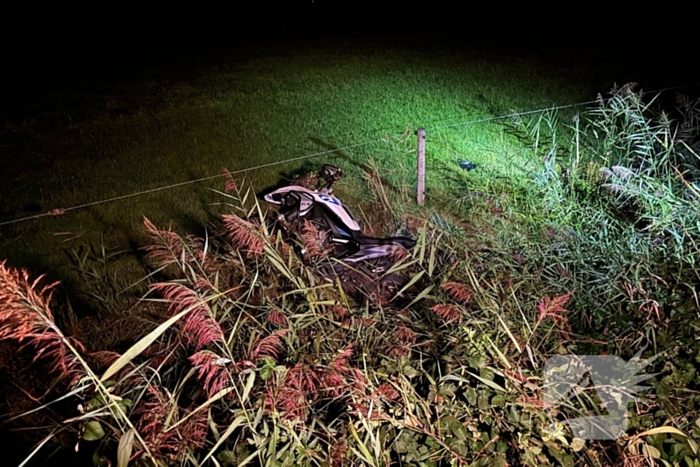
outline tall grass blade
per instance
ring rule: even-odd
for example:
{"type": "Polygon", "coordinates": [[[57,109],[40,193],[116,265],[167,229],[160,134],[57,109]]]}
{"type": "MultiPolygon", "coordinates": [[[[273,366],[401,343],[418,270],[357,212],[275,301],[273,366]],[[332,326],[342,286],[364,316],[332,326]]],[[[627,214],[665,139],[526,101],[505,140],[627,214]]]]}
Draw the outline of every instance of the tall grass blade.
{"type": "Polygon", "coordinates": [[[423,299],[427,297],[434,287],[434,285],[430,285],[427,287],[406,306],[406,308],[409,308],[423,299]]]}
{"type": "Polygon", "coordinates": [[[362,454],[358,455],[369,465],[374,466],[376,465],[370,452],[366,445],[362,441],[359,436],[352,422],[348,426],[350,430],[352,435],[356,442],[362,454]]]}
{"type": "Polygon", "coordinates": [[[412,266],[419,263],[414,259],[403,263],[399,262],[395,263],[385,274],[386,275],[393,274],[399,272],[412,266]]]}
{"type": "Polygon", "coordinates": [[[132,454],[134,441],[135,429],[131,428],[123,434],[120,439],[117,450],[117,467],[127,467],[132,454]]]}
{"type": "Polygon", "coordinates": [[[427,219],[425,220],[417,241],[417,245],[413,249],[418,248],[418,262],[422,265],[424,261],[426,248],[427,244],[427,227],[428,223],[427,219]]]}
{"type": "Polygon", "coordinates": [[[53,432],[40,441],[33,451],[29,454],[27,458],[26,458],[20,463],[18,467],[24,467],[39,450],[49,441],[53,438],[56,433],[55,429],[53,432]]]}
{"type": "Polygon", "coordinates": [[[425,274],[426,270],[421,270],[401,289],[397,293],[394,297],[393,299],[396,299],[398,297],[412,286],[421,279],[421,277],[425,274]]]}
{"type": "Polygon", "coordinates": [[[435,268],[436,262],[436,258],[437,246],[439,243],[439,241],[443,234],[441,233],[437,240],[434,243],[431,249],[430,254],[428,268],[428,276],[432,278],[435,268]]]}
{"type": "MultiPolygon", "coordinates": [[[[202,458],[201,464],[205,464],[206,462],[226,440],[233,432],[237,428],[247,421],[247,417],[243,415],[236,417],[219,439],[214,445],[203,459],[202,458]]],[[[255,456],[252,456],[247,459],[251,459],[255,456]]]]}
{"type": "Polygon", "coordinates": [[[264,248],[264,250],[267,254],[270,261],[283,275],[299,288],[301,289],[306,288],[301,278],[292,273],[286,266],[275,250],[266,245],[264,248]]]}
{"type": "MultiPolygon", "coordinates": [[[[100,378],[100,382],[104,383],[106,381],[139,355],[175,323],[184,316],[201,305],[200,302],[191,306],[172,317],[160,325],[133,345],[110,366],[100,378]]],[[[207,298],[205,301],[211,301],[223,295],[221,293],[207,298]]]]}
{"type": "Polygon", "coordinates": [[[9,418],[5,420],[5,423],[25,416],[30,414],[36,412],[40,411],[56,403],[71,397],[87,389],[93,389],[92,385],[79,387],[47,403],[35,408],[9,418]]]}
{"type": "Polygon", "coordinates": [[[245,404],[246,400],[247,401],[256,379],[256,373],[252,371],[249,375],[244,388],[244,391],[241,397],[241,404],[245,404]]]}
{"type": "Polygon", "coordinates": [[[512,366],[500,349],[498,347],[491,339],[487,334],[486,336],[485,336],[493,350],[499,357],[503,363],[506,368],[510,369],[513,367],[512,366]]]}

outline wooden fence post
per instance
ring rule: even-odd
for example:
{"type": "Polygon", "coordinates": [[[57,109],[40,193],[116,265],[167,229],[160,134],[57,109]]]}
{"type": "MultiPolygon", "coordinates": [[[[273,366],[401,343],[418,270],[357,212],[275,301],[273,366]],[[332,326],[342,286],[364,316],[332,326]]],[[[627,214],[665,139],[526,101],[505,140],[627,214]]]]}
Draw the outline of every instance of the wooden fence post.
{"type": "Polygon", "coordinates": [[[418,137],[417,156],[417,203],[422,206],[424,204],[425,188],[425,143],[426,137],[425,128],[419,127],[415,133],[418,137]]]}

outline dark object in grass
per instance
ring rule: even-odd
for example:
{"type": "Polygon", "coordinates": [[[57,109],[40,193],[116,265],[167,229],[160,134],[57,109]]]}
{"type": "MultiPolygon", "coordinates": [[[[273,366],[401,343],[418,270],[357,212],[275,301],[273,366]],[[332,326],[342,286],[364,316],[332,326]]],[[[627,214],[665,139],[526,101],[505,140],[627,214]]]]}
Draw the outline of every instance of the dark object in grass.
{"type": "Polygon", "coordinates": [[[362,292],[366,296],[372,297],[381,302],[388,301],[399,289],[393,290],[398,281],[385,284],[383,276],[395,264],[405,259],[408,255],[407,251],[415,246],[415,240],[405,237],[377,238],[367,236],[363,234],[360,227],[349,208],[340,200],[332,196],[332,188],[342,174],[341,168],[325,164],[316,176],[310,178],[307,182],[315,181],[314,190],[297,184],[280,188],[264,195],[265,201],[281,206],[271,226],[272,230],[280,229],[286,235],[292,234],[291,230],[301,233],[303,248],[300,252],[306,261],[317,261],[323,258],[344,263],[344,268],[349,270],[362,269],[362,274],[351,274],[347,271],[340,275],[337,270],[332,274],[322,274],[326,279],[333,280],[339,276],[343,285],[362,292]],[[386,293],[381,290],[386,284],[390,290],[386,293]]]}
{"type": "Polygon", "coordinates": [[[458,162],[459,166],[464,170],[470,171],[476,168],[476,166],[473,162],[465,160],[460,159],[458,162]]]}
{"type": "Polygon", "coordinates": [[[378,277],[372,267],[367,264],[357,265],[350,267],[339,261],[333,264],[329,262],[319,267],[319,273],[330,281],[336,276],[343,285],[345,293],[357,300],[364,303],[369,302],[379,306],[388,306],[399,307],[405,304],[405,295],[397,295],[400,290],[408,283],[408,279],[397,274],[386,274],[378,277]]]}

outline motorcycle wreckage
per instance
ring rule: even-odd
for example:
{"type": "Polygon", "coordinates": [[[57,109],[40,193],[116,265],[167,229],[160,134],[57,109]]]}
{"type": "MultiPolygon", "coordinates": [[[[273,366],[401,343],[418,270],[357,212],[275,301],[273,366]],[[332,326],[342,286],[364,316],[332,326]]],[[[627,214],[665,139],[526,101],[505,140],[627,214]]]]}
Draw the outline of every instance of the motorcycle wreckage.
{"type": "MultiPolygon", "coordinates": [[[[346,292],[355,297],[363,297],[384,305],[388,304],[408,281],[405,277],[389,272],[392,266],[407,255],[407,251],[415,246],[415,240],[405,237],[375,238],[363,234],[350,208],[332,194],[333,185],[338,182],[342,174],[341,168],[325,164],[314,178],[316,183],[309,183],[284,186],[264,195],[266,201],[280,207],[272,223],[272,231],[280,230],[289,238],[293,231],[300,232],[306,228],[306,222],[310,223],[317,232],[319,242],[326,246],[324,260],[317,262],[317,270],[324,279],[331,281],[339,278],[346,292]]],[[[301,257],[306,258],[308,251],[301,247],[301,257]]]]}

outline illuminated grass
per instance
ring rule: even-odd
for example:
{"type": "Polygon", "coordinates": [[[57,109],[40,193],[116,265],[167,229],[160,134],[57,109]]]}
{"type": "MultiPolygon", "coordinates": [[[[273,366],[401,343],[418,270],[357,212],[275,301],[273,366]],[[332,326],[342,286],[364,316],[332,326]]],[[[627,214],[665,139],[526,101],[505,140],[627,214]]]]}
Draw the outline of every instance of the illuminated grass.
{"type": "MultiPolygon", "coordinates": [[[[304,168],[330,162],[343,166],[350,177],[359,177],[362,165],[374,158],[383,167],[395,168],[399,162],[410,169],[415,163],[413,130],[420,125],[428,128],[428,189],[436,196],[449,179],[461,184],[465,175],[455,166],[458,158],[473,160],[481,169],[469,176],[487,178],[503,173],[506,161],[510,171],[527,163],[527,152],[514,136],[509,136],[503,121],[429,131],[433,127],[503,114],[590,99],[594,92],[573,79],[575,69],[557,76],[542,76],[542,65],[508,56],[441,50],[400,49],[364,44],[311,46],[265,51],[247,62],[235,61],[198,69],[196,80],[146,80],[110,86],[74,101],[72,95],[60,96],[64,101],[21,123],[6,124],[2,131],[11,143],[2,163],[11,160],[13,168],[0,175],[2,199],[0,221],[26,216],[218,174],[223,167],[236,170],[371,141],[377,142],[308,160],[304,168]],[[410,130],[402,141],[380,142],[386,135],[398,135],[410,130]]],[[[158,223],[172,222],[175,229],[201,232],[220,207],[208,206],[221,200],[207,188],[222,188],[219,179],[68,213],[63,216],[0,227],[0,252],[13,263],[67,279],[77,280],[68,269],[65,251],[90,244],[131,250],[139,243],[136,231],[144,214],[158,223]]],[[[249,173],[256,187],[272,186],[303,165],[295,163],[249,173]]],[[[360,183],[348,181],[340,193],[355,202],[366,195],[360,183]]]]}

